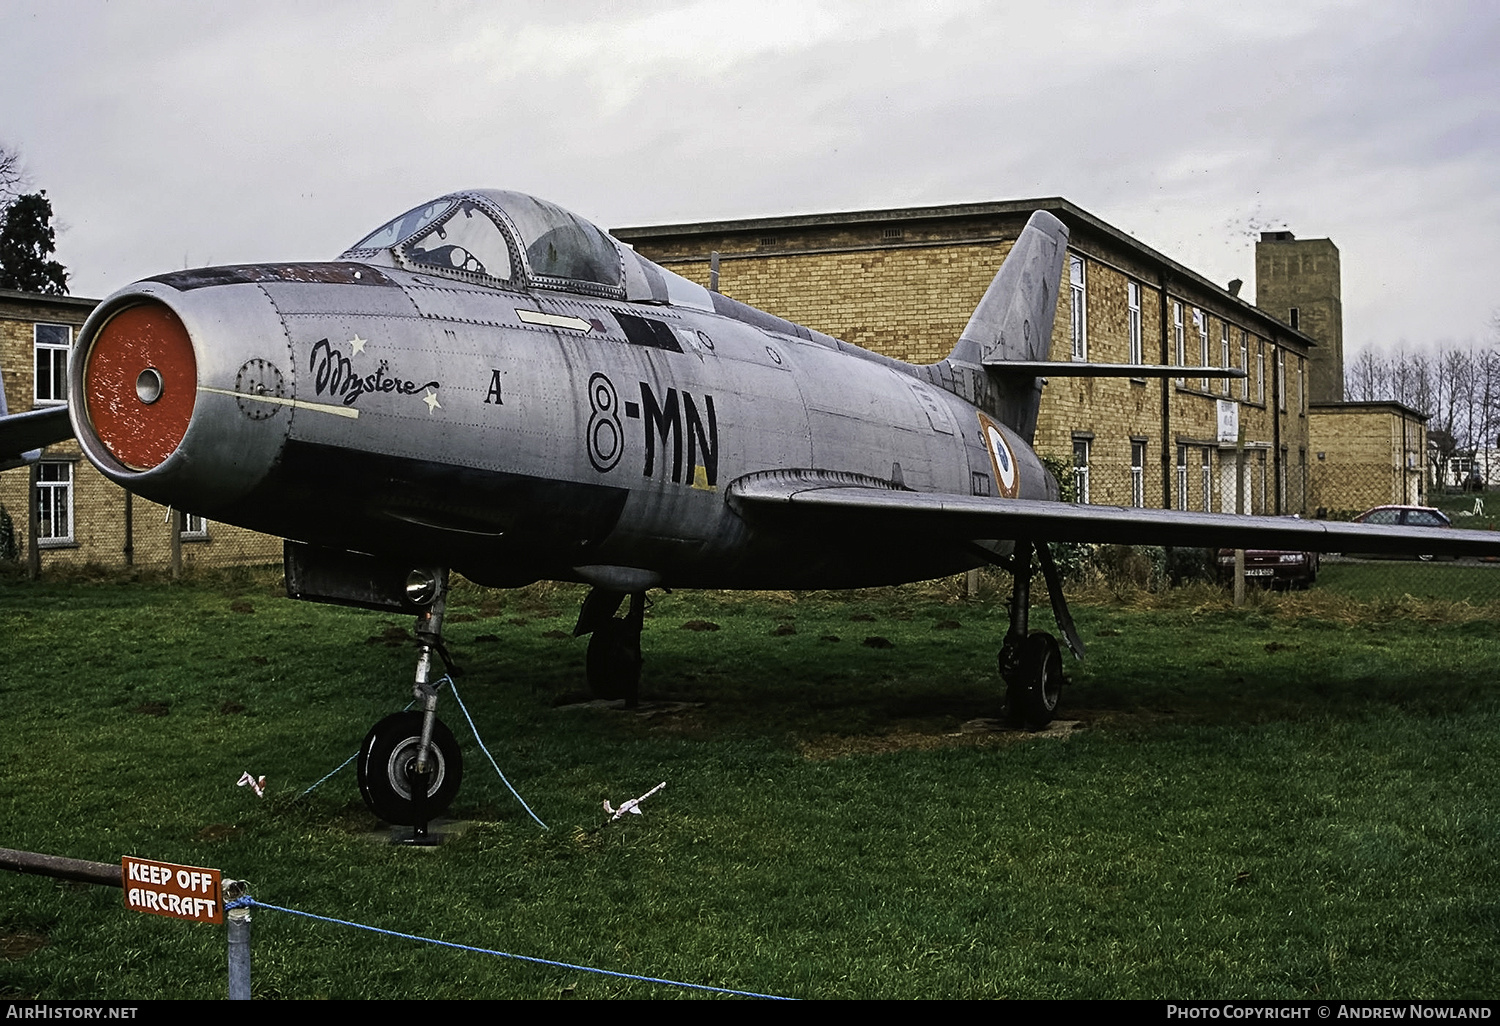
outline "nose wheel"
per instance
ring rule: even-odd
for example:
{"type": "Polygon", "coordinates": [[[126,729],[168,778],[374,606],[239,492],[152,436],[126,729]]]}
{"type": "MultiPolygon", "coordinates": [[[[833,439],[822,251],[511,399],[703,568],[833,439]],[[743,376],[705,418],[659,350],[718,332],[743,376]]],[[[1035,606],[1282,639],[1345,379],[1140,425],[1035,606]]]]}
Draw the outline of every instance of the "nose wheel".
{"type": "Polygon", "coordinates": [[[439,720],[434,720],[425,782],[416,771],[418,753],[421,743],[423,712],[413,710],[389,715],[374,726],[363,741],[356,764],[359,788],[367,807],[379,818],[394,825],[419,826],[438,816],[450,806],[460,788],[463,768],[461,753],[449,728],[439,720]]]}

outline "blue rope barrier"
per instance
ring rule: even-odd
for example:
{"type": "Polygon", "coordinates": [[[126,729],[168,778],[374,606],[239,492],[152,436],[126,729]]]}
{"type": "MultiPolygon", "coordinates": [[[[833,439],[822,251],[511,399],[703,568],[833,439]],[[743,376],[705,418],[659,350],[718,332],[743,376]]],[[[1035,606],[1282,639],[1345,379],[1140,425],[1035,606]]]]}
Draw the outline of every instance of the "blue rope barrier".
{"type": "Polygon", "coordinates": [[[337,767],[299,794],[299,798],[305,797],[351,763],[358,757],[357,751],[337,767]]]}
{"type": "MultiPolygon", "coordinates": [[[[298,795],[299,799],[305,797],[358,758],[358,751],[298,795]]],[[[414,700],[407,703],[402,711],[407,711],[415,704],[414,700]]]]}
{"type": "Polygon", "coordinates": [[[393,937],[422,942],[459,950],[619,978],[737,996],[774,1000],[796,1000],[780,996],[691,983],[603,969],[434,939],[353,922],[262,902],[248,896],[225,903],[225,910],[246,907],[268,909],[393,937]]]}
{"type": "Polygon", "coordinates": [[[533,811],[511,784],[499,767],[495,760],[482,740],[472,719],[456,688],[456,683],[449,677],[444,677],[468,724],[476,742],[484,753],[502,782],[534,821],[544,830],[550,829],[533,811]]]}

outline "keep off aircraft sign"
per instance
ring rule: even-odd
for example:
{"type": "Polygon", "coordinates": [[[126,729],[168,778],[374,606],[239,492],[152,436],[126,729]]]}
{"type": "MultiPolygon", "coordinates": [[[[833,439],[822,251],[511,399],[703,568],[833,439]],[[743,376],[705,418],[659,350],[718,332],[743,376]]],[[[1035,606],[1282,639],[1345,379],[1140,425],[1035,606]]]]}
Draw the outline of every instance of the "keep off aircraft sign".
{"type": "Polygon", "coordinates": [[[132,910],[198,922],[222,923],[221,870],[182,866],[123,856],[122,861],[122,876],[125,906],[132,910]]]}

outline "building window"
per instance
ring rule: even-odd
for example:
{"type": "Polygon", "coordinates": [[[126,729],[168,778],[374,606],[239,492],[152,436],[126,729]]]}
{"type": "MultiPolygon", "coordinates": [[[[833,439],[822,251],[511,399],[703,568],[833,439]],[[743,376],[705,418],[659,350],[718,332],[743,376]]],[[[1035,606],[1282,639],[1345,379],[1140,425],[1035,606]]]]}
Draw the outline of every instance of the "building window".
{"type": "Polygon", "coordinates": [[[39,462],[37,466],[37,486],[35,498],[38,512],[38,542],[41,546],[71,544],[74,540],[73,527],[72,463],[66,462],[39,462]]]}
{"type": "Polygon", "coordinates": [[[1297,366],[1299,390],[1299,406],[1301,414],[1306,414],[1308,410],[1308,400],[1306,384],[1306,362],[1304,358],[1299,356],[1297,360],[1297,366]]]}
{"type": "Polygon", "coordinates": [[[1146,442],[1142,440],[1131,440],[1131,487],[1132,505],[1136,507],[1144,507],[1144,468],[1146,456],[1146,442]]]}
{"type": "Polygon", "coordinates": [[[1081,361],[1087,359],[1086,299],[1084,260],[1080,256],[1069,255],[1069,278],[1071,302],[1071,325],[1072,359],[1081,361]]]}
{"type": "Polygon", "coordinates": [[[1135,282],[1127,282],[1129,347],[1128,362],[1138,364],[1143,363],[1141,304],[1141,286],[1135,282]]]}
{"type": "Polygon", "coordinates": [[[1257,390],[1257,402],[1265,404],[1266,365],[1265,361],[1264,342],[1257,345],[1257,368],[1256,372],[1257,390]]]}
{"type": "MultiPolygon", "coordinates": [[[[1232,365],[1230,334],[1230,326],[1225,322],[1221,327],[1221,343],[1220,366],[1229,369],[1232,365]]],[[[1223,392],[1226,397],[1232,394],[1232,379],[1226,378],[1223,381],[1223,392]]]]}
{"type": "Polygon", "coordinates": [[[1090,441],[1086,439],[1074,439],[1073,443],[1074,461],[1074,479],[1075,501],[1081,503],[1090,503],[1090,475],[1089,470],[1090,448],[1090,441]]]}
{"type": "Polygon", "coordinates": [[[1203,512],[1212,512],[1212,467],[1211,463],[1212,449],[1206,446],[1202,450],[1201,476],[1202,480],[1202,497],[1201,504],[1203,512]]]}
{"type": "Polygon", "coordinates": [[[1286,398],[1285,350],[1277,347],[1276,354],[1276,390],[1279,410],[1285,412],[1287,407],[1286,398]]]}
{"type": "MultiPolygon", "coordinates": [[[[1200,345],[1200,366],[1208,367],[1210,363],[1209,352],[1209,339],[1208,316],[1201,310],[1194,308],[1193,313],[1193,319],[1199,335],[1200,345]]],[[[1201,382],[1203,391],[1208,391],[1210,387],[1210,379],[1204,377],[1201,382]]]]}
{"type": "Polygon", "coordinates": [[[1247,375],[1241,379],[1241,399],[1248,401],[1250,384],[1249,369],[1249,339],[1247,331],[1242,330],[1240,344],[1240,359],[1239,366],[1247,375]]]}
{"type": "Polygon", "coordinates": [[[1188,485],[1187,446],[1179,444],[1177,448],[1177,510],[1186,511],[1188,507],[1188,498],[1187,489],[1188,485]]]}
{"type": "Polygon", "coordinates": [[[67,374],[69,353],[72,340],[72,328],[63,325],[38,324],[34,326],[35,373],[35,400],[37,404],[65,403],[68,398],[68,383],[67,374]]]}
{"type": "Polygon", "coordinates": [[[206,541],[209,537],[207,520],[201,516],[184,513],[182,517],[181,539],[192,541],[206,541]]]}
{"type": "MultiPolygon", "coordinates": [[[[1174,301],[1172,305],[1175,348],[1175,361],[1178,366],[1185,366],[1185,343],[1183,313],[1182,307],[1179,302],[1174,301]]],[[[1185,380],[1179,377],[1176,384],[1180,387],[1185,386],[1185,380]]]]}
{"type": "Polygon", "coordinates": [[[1295,330],[1300,330],[1300,313],[1298,307],[1292,307],[1289,311],[1289,325],[1295,330]]]}
{"type": "Polygon", "coordinates": [[[1266,450],[1261,449],[1256,452],[1257,490],[1257,496],[1258,504],[1254,512],[1261,514],[1268,512],[1267,495],[1266,450]]]}

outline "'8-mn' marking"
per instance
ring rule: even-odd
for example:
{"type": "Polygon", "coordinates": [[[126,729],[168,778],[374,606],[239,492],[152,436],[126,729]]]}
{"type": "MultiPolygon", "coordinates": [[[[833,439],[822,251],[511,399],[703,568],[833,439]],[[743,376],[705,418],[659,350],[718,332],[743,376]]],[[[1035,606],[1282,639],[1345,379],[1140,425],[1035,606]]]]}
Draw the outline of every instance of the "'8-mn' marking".
{"type": "Polygon", "coordinates": [[[649,478],[656,476],[658,441],[662,450],[662,475],[666,477],[666,451],[671,450],[671,482],[702,488],[716,488],[718,479],[718,430],[713,396],[705,394],[698,401],[688,392],[669,387],[660,400],[649,383],[642,381],[640,385],[641,403],[625,403],[626,418],[643,420],[645,442],[643,476],[649,478]]]}
{"type": "Polygon", "coordinates": [[[608,377],[602,373],[595,373],[589,378],[588,389],[591,414],[586,430],[586,437],[588,456],[595,469],[601,472],[608,472],[617,465],[623,453],[624,436],[618,410],[619,402],[615,387],[608,377]]]}

